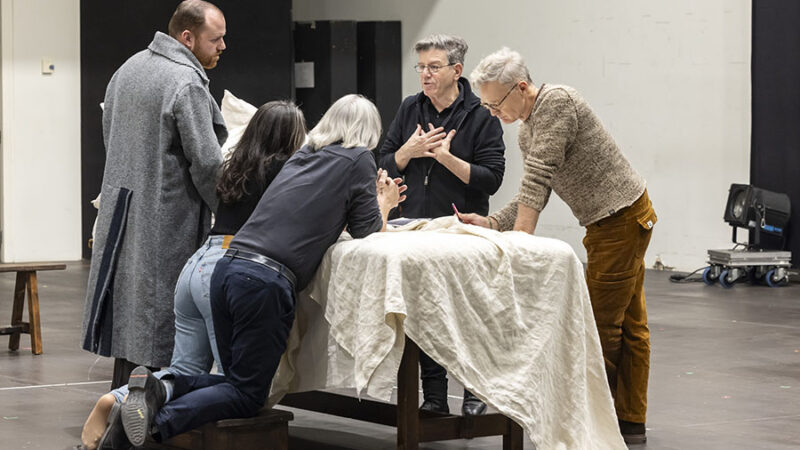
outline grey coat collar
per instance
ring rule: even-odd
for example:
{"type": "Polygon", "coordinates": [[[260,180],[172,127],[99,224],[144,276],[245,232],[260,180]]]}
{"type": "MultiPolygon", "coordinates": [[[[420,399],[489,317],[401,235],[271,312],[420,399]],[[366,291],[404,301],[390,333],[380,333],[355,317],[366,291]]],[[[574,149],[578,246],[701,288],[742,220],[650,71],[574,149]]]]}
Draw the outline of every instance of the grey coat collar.
{"type": "Polygon", "coordinates": [[[182,44],[173,38],[161,32],[157,31],[153,40],[148,47],[149,50],[166,58],[178,64],[193,68],[199,75],[206,85],[210,82],[203,68],[198,60],[192,52],[182,44]]]}

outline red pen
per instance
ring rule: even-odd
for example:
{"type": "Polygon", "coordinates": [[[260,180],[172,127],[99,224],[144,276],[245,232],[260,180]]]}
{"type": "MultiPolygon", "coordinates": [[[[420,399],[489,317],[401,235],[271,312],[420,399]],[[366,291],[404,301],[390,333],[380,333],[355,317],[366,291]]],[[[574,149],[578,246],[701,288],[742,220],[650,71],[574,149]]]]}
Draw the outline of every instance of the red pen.
{"type": "Polygon", "coordinates": [[[456,207],[454,203],[451,203],[451,205],[457,217],[460,222],[463,222],[460,217],[460,213],[456,207]]]}

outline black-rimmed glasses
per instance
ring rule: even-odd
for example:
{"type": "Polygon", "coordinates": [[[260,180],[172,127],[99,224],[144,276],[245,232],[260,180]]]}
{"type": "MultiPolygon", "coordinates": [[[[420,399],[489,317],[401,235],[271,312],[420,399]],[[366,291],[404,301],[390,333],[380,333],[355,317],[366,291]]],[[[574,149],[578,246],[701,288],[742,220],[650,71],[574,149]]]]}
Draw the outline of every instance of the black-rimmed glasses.
{"type": "Polygon", "coordinates": [[[433,64],[429,65],[421,64],[415,64],[414,68],[416,72],[421,73],[427,68],[430,73],[434,74],[439,72],[442,68],[455,65],[455,63],[444,65],[439,65],[433,64]]]}
{"type": "Polygon", "coordinates": [[[495,104],[491,104],[483,102],[481,102],[481,106],[482,106],[487,109],[497,112],[499,111],[499,108],[504,101],[517,86],[517,83],[514,83],[507,93],[500,99],[500,101],[495,104]]]}

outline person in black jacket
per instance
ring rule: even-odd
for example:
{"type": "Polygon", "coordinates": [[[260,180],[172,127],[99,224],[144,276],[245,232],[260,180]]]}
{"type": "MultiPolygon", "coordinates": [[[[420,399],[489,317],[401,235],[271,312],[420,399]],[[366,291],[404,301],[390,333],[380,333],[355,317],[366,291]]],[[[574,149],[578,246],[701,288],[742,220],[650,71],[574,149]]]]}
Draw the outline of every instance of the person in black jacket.
{"type": "MultiPolygon", "coordinates": [[[[415,43],[418,60],[415,69],[420,75],[422,91],[405,99],[389,129],[379,155],[379,166],[385,168],[391,177],[402,177],[406,183],[408,197],[396,215],[409,218],[434,218],[452,214],[451,204],[455,204],[459,211],[487,215],[490,197],[500,188],[505,167],[503,132],[499,121],[480,105],[480,99],[472,92],[469,82],[462,77],[464,56],[469,46],[459,37],[436,34],[415,43]]],[[[421,409],[448,413],[446,370],[421,352],[420,359],[424,399],[421,409]]],[[[462,410],[463,414],[484,414],[486,405],[465,389],[462,410]]]]}

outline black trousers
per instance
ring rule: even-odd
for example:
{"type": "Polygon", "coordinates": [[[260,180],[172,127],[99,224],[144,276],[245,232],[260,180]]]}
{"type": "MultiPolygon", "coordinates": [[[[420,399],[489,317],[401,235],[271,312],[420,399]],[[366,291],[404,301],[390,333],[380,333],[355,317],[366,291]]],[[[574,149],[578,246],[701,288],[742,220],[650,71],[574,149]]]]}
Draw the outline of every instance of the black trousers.
{"type": "MultiPolygon", "coordinates": [[[[424,399],[443,402],[447,403],[448,382],[446,369],[437,363],[424,352],[420,350],[419,359],[424,399]]],[[[464,392],[464,398],[473,397],[472,393],[465,389],[464,392]]]]}
{"type": "Polygon", "coordinates": [[[255,262],[223,256],[217,263],[211,279],[210,297],[217,344],[224,375],[174,376],[173,400],[163,406],[154,420],[159,432],[157,439],[163,440],[216,420],[255,416],[264,404],[281,356],[285,350],[289,332],[294,320],[295,300],[292,285],[275,271],[255,262]]]}
{"type": "Polygon", "coordinates": [[[420,350],[419,357],[423,394],[425,400],[447,401],[447,387],[448,383],[447,376],[447,371],[440,365],[432,359],[424,352],[420,350]]]}

